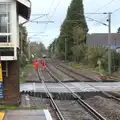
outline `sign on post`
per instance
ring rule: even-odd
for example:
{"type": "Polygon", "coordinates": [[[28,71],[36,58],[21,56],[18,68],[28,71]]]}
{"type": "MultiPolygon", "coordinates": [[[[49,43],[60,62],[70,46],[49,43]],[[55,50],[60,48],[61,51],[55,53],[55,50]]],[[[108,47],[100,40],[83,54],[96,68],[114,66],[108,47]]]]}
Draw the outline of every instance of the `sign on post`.
{"type": "Polygon", "coordinates": [[[0,100],[3,99],[4,95],[3,94],[3,83],[0,83],[0,100]]]}
{"type": "Polygon", "coordinates": [[[3,82],[2,71],[2,66],[0,62],[0,82],[3,82]]]}
{"type": "Polygon", "coordinates": [[[101,66],[101,61],[98,59],[97,63],[99,68],[99,72],[100,72],[101,66]]]}

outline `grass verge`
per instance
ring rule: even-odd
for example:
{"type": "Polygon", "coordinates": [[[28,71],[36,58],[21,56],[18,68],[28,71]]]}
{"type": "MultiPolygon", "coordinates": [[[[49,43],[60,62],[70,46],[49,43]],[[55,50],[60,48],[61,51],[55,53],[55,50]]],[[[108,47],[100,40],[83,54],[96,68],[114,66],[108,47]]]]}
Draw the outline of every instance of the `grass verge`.
{"type": "Polygon", "coordinates": [[[105,74],[105,71],[102,69],[99,70],[98,66],[97,68],[92,68],[88,66],[81,65],[79,64],[73,63],[71,66],[73,67],[71,68],[83,70],[87,70],[93,72],[100,74],[105,74]]]}
{"type": "Polygon", "coordinates": [[[25,82],[25,74],[30,72],[30,71],[33,66],[32,64],[27,64],[29,65],[24,66],[26,67],[20,68],[20,84],[26,83],[25,82]]]}
{"type": "Polygon", "coordinates": [[[22,107],[10,106],[2,106],[1,104],[0,109],[0,111],[15,110],[33,110],[37,109],[40,110],[44,108],[39,107],[22,107]]]}

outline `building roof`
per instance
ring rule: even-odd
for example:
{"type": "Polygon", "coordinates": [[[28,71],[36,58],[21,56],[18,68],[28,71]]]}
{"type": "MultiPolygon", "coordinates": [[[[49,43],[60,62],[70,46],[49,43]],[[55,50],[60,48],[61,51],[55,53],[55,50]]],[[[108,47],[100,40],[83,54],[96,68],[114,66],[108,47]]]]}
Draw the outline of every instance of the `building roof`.
{"type": "MultiPolygon", "coordinates": [[[[95,33],[91,34],[88,34],[87,37],[87,44],[90,46],[107,46],[108,44],[108,35],[110,34],[104,33],[95,33]]],[[[111,33],[111,45],[115,45],[116,47],[120,47],[120,33],[111,33]]]]}
{"type": "Polygon", "coordinates": [[[17,2],[17,10],[18,14],[24,18],[24,19],[29,20],[30,19],[31,9],[31,4],[30,0],[16,0],[17,2]]]}

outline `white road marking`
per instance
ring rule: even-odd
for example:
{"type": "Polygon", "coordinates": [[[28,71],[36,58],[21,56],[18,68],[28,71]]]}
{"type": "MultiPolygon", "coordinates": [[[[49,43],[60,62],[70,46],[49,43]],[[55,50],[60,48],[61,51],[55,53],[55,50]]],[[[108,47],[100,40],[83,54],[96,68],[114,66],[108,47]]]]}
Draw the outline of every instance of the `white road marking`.
{"type": "Polygon", "coordinates": [[[33,84],[33,89],[35,93],[36,91],[36,86],[34,82],[33,84]]]}
{"type": "Polygon", "coordinates": [[[46,120],[52,120],[52,118],[50,112],[48,110],[44,110],[45,116],[46,116],[46,120]]]}
{"type": "Polygon", "coordinates": [[[28,95],[26,95],[25,98],[27,102],[27,107],[30,107],[30,99],[28,95]]]}

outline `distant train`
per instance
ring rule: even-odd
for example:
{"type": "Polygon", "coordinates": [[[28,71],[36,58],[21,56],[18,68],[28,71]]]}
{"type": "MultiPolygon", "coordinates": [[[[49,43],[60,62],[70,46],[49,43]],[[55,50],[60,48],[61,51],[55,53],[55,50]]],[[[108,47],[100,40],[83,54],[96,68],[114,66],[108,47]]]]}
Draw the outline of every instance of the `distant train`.
{"type": "Polygon", "coordinates": [[[48,57],[44,54],[44,55],[41,56],[44,58],[48,57]]]}

